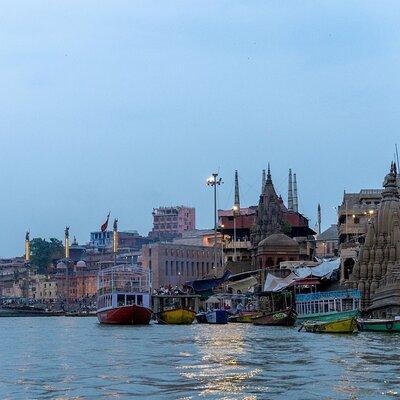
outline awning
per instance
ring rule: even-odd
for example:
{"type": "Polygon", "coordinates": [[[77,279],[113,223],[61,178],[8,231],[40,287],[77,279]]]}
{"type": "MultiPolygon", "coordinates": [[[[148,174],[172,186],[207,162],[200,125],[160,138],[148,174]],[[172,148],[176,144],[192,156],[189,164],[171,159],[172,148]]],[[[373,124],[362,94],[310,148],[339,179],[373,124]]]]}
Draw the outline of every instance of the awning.
{"type": "Polygon", "coordinates": [[[244,293],[248,291],[255,286],[258,282],[258,281],[254,276],[250,276],[241,280],[232,282],[229,282],[227,286],[236,292],[240,290],[243,294],[244,293]]]}

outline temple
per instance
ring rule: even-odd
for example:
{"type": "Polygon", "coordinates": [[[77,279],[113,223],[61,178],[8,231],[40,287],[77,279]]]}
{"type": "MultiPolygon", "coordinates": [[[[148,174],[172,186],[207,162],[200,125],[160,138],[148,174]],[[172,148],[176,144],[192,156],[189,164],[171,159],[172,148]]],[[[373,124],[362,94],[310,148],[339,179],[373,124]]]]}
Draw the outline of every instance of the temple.
{"type": "Polygon", "coordinates": [[[383,318],[394,316],[400,313],[400,202],[397,184],[397,165],[393,162],[389,173],[384,179],[381,204],[377,213],[370,220],[365,242],[360,249],[360,253],[349,279],[352,286],[360,290],[362,298],[362,307],[364,311],[370,311],[374,317],[383,318]]]}

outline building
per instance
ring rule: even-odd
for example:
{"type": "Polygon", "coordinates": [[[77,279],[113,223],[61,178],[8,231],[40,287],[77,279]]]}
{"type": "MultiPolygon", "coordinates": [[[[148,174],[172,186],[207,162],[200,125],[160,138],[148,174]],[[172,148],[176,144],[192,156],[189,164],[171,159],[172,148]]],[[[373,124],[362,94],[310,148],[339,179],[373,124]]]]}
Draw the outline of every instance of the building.
{"type": "Polygon", "coordinates": [[[381,201],[382,189],[363,189],[358,193],[344,193],[342,203],[338,208],[338,224],[339,250],[341,261],[341,280],[342,282],[348,279],[357,260],[361,245],[364,243],[369,223],[376,213],[379,207],[381,201]]]}
{"type": "Polygon", "coordinates": [[[158,242],[143,246],[141,259],[142,267],[147,268],[151,271],[153,288],[157,288],[167,285],[181,285],[188,281],[202,278],[206,276],[212,276],[220,274],[221,255],[219,250],[217,256],[217,265],[215,265],[215,257],[214,248],[206,246],[200,246],[158,242]]]}
{"type": "Polygon", "coordinates": [[[324,231],[316,236],[316,250],[315,255],[320,258],[326,257],[329,258],[338,256],[339,246],[339,241],[338,228],[336,224],[332,224],[329,228],[324,231]]]}
{"type": "Polygon", "coordinates": [[[195,223],[195,208],[183,206],[176,206],[174,207],[164,207],[154,208],[152,213],[153,217],[153,227],[149,235],[152,239],[169,241],[177,237],[181,237],[184,232],[193,230],[196,228],[195,223]]]}

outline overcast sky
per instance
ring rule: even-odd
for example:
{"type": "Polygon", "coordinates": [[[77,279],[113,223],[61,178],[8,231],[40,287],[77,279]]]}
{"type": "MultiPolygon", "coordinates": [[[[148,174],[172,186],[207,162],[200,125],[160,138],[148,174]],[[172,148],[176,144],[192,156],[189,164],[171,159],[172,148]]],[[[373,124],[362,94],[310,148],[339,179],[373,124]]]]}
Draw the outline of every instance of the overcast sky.
{"type": "Polygon", "coordinates": [[[390,165],[396,142],[400,142],[400,2],[336,1],[146,1],[13,1],[2,1],[0,16],[0,183],[0,256],[22,255],[25,229],[30,229],[32,237],[61,237],[66,224],[81,243],[88,241],[90,231],[98,229],[109,210],[120,219],[120,229],[135,229],[146,235],[151,227],[153,206],[183,204],[196,207],[198,228],[212,227],[212,193],[204,181],[211,172],[218,169],[224,181],[219,198],[220,209],[232,206],[234,169],[239,169],[242,206],[257,204],[261,183],[261,171],[270,160],[276,190],[286,198],[288,167],[297,172],[300,210],[315,224],[317,203],[322,204],[324,227],[336,221],[334,206],[341,202],[343,190],[358,191],[362,188],[379,188],[390,165]]]}

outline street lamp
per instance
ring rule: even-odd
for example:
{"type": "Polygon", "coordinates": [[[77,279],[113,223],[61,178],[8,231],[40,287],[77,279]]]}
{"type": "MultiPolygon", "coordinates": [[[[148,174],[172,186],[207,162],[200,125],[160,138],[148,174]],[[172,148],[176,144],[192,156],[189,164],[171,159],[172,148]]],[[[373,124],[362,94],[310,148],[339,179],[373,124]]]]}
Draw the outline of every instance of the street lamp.
{"type": "Polygon", "coordinates": [[[218,173],[212,173],[212,174],[207,180],[207,186],[211,186],[214,187],[214,268],[216,268],[217,264],[217,227],[218,229],[217,222],[217,186],[221,185],[223,183],[221,178],[218,178],[218,173]]]}
{"type": "Polygon", "coordinates": [[[233,214],[234,236],[233,234],[233,241],[234,253],[233,260],[236,261],[236,216],[239,215],[240,211],[240,207],[238,204],[234,204],[232,208],[233,214]]]}

